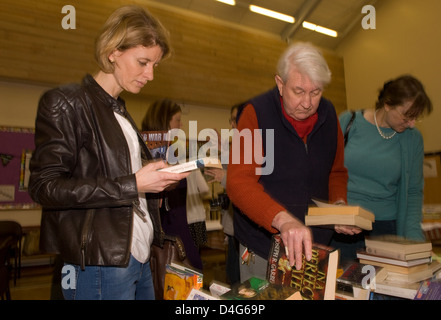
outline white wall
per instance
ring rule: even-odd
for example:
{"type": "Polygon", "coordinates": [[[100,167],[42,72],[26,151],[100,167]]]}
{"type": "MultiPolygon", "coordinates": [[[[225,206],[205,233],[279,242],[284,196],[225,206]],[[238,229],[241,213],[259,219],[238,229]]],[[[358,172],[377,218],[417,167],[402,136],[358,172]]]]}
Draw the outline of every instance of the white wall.
{"type": "Polygon", "coordinates": [[[411,73],[423,83],[434,105],[434,112],[418,126],[422,132],[425,143],[425,152],[441,151],[441,94],[439,78],[441,74],[441,43],[440,39],[441,29],[439,22],[441,10],[441,0],[382,0],[377,2],[376,30],[363,30],[360,23],[336,50],[344,57],[346,86],[348,109],[355,109],[369,108],[374,106],[378,93],[384,82],[405,73],[411,73]]]}

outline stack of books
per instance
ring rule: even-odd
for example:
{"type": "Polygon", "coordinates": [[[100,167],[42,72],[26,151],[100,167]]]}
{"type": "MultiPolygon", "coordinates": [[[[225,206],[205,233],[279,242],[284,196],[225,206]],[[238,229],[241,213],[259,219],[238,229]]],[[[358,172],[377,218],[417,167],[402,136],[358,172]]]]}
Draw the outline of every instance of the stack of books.
{"type": "Polygon", "coordinates": [[[366,237],[365,242],[366,246],[365,250],[357,252],[357,257],[362,264],[377,266],[384,268],[388,274],[381,281],[377,281],[375,291],[381,293],[412,299],[415,295],[421,281],[432,277],[435,273],[441,269],[441,264],[437,261],[432,260],[432,242],[415,241],[391,235],[386,236],[370,237],[366,237]]]}
{"type": "Polygon", "coordinates": [[[317,207],[311,207],[308,209],[308,213],[305,217],[305,225],[310,226],[320,226],[325,227],[329,226],[333,228],[334,225],[349,225],[358,227],[365,230],[372,230],[372,224],[375,220],[374,214],[364,208],[357,206],[326,205],[326,206],[321,205],[317,207]]]}

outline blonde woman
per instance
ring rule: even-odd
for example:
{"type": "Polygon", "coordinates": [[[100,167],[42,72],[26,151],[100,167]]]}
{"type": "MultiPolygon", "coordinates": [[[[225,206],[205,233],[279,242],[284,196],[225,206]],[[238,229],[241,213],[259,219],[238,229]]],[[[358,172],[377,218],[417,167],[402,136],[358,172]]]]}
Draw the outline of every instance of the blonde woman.
{"type": "Polygon", "coordinates": [[[62,86],[46,92],[40,100],[36,121],[35,141],[36,147],[30,166],[31,172],[29,191],[34,200],[42,205],[41,238],[42,249],[47,252],[58,253],[70,272],[70,281],[62,281],[64,299],[155,299],[149,261],[151,243],[161,243],[162,232],[159,217],[157,193],[185,178],[187,174],[173,174],[157,171],[166,165],[162,162],[145,164],[151,157],[120,96],[123,91],[137,94],[154,76],[154,67],[170,54],[170,48],[167,32],[156,18],[140,7],[127,6],[116,10],[107,20],[97,39],[95,56],[100,70],[94,75],[86,75],[81,83],[62,86]],[[147,202],[146,193],[150,194],[147,202]]]}

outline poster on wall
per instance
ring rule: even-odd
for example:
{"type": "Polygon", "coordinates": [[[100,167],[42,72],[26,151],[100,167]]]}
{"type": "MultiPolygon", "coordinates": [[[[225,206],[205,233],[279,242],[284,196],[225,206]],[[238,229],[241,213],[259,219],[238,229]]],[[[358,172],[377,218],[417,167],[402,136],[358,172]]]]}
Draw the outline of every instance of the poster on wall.
{"type": "Polygon", "coordinates": [[[0,158],[1,162],[0,167],[0,210],[21,209],[36,209],[41,207],[32,200],[27,191],[30,173],[29,168],[30,161],[34,147],[34,129],[30,128],[8,127],[0,126],[0,158]]]}

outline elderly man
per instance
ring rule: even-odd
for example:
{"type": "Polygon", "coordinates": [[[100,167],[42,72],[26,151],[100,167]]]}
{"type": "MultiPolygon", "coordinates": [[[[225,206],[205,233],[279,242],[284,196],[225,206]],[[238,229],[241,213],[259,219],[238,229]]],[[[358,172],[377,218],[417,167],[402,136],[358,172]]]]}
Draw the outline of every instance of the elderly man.
{"type": "MultiPolygon", "coordinates": [[[[241,266],[241,282],[252,276],[265,277],[272,234],[280,232],[285,245],[288,249],[290,264],[301,268],[303,253],[308,261],[311,257],[313,242],[328,244],[332,236],[333,230],[321,228],[309,228],[304,225],[304,218],[312,199],[316,198],[334,203],[346,203],[347,171],[344,166],[344,148],[343,137],[334,107],[331,102],[322,97],[323,90],[331,79],[331,73],[325,60],[319,50],[310,44],[299,43],[289,46],[278,62],[278,73],[275,77],[276,87],[250,100],[238,114],[238,130],[250,129],[252,133],[256,129],[260,129],[262,133],[261,145],[262,158],[274,160],[272,171],[261,175],[257,169],[265,166],[254,159],[251,164],[244,160],[249,147],[241,145],[240,161],[231,161],[228,168],[227,191],[231,200],[240,210],[234,217],[235,235],[240,242],[243,259],[241,266]],[[273,137],[275,141],[266,141],[273,137]],[[271,130],[272,134],[265,134],[271,130]]],[[[339,231],[349,234],[357,233],[361,230],[343,226],[339,231]]],[[[253,141],[254,154],[260,147],[253,141]]],[[[233,149],[231,159],[236,156],[233,149]]],[[[240,139],[239,134],[234,139],[240,139]]]]}

